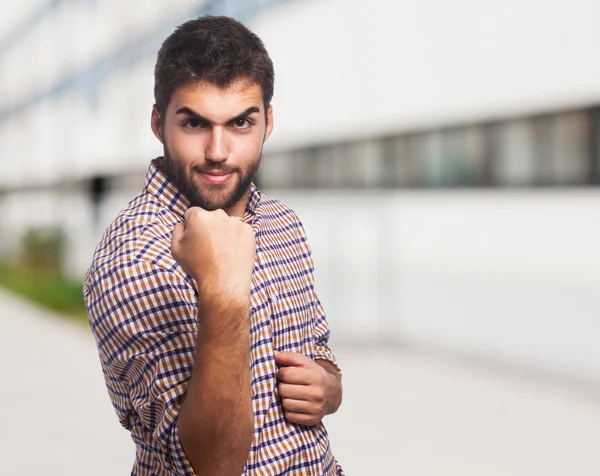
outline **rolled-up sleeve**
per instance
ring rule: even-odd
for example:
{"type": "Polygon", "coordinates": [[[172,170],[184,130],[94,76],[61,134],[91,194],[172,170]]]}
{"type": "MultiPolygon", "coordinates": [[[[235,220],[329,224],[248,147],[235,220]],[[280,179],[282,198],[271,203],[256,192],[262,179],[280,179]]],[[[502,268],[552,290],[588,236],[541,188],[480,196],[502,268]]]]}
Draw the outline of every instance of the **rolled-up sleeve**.
{"type": "Polygon", "coordinates": [[[342,373],[336,357],[329,346],[329,342],[330,330],[322,304],[315,293],[314,297],[315,299],[315,343],[314,360],[326,360],[336,367],[341,376],[342,373]]]}
{"type": "Polygon", "coordinates": [[[193,469],[183,450],[178,433],[178,416],[192,372],[197,326],[197,307],[193,288],[184,276],[148,262],[117,263],[108,270],[98,270],[88,280],[86,299],[90,324],[97,342],[108,391],[121,422],[130,432],[139,449],[137,456],[141,465],[148,467],[158,464],[167,472],[186,475],[194,475],[193,469]]]}
{"type": "Polygon", "coordinates": [[[336,357],[330,349],[329,344],[330,330],[324,309],[316,293],[314,285],[314,265],[312,253],[304,227],[298,217],[294,212],[293,216],[295,224],[296,222],[298,252],[304,263],[307,282],[314,311],[314,340],[315,344],[314,355],[314,360],[326,360],[336,367],[341,376],[342,373],[336,357]]]}

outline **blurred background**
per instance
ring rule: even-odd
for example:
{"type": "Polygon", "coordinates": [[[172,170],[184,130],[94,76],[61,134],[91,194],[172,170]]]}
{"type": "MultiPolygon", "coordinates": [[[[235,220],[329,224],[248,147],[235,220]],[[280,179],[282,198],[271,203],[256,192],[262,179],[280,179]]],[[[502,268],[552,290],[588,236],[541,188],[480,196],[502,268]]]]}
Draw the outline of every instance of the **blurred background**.
{"type": "Polygon", "coordinates": [[[358,0],[156,0],[152,2],[105,0],[23,0],[2,5],[0,19],[0,284],[1,352],[4,374],[0,411],[6,430],[0,438],[0,474],[129,474],[135,450],[126,431],[121,429],[108,399],[81,297],[81,281],[104,229],[141,189],[149,161],[163,152],[150,130],[154,64],[159,46],[178,24],[203,14],[227,14],[244,22],[263,39],[276,67],[275,129],[266,146],[256,184],[297,211],[307,230],[316,263],[316,285],[332,329],[331,343],[344,371],[344,406],[326,420],[334,452],[349,475],[600,475],[600,246],[600,64],[598,60],[600,3],[593,0],[418,1],[358,0]]]}

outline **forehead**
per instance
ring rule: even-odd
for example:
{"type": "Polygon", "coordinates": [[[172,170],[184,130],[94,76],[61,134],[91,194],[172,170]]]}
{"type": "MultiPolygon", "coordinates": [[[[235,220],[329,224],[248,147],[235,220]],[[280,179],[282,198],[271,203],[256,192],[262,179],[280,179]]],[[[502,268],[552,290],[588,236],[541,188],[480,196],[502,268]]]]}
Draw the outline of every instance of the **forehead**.
{"type": "Polygon", "coordinates": [[[201,82],[183,85],[175,89],[172,95],[168,110],[175,111],[182,107],[188,107],[200,114],[217,119],[220,115],[226,118],[234,116],[251,107],[258,107],[262,112],[264,108],[262,90],[258,84],[242,80],[233,83],[223,88],[213,83],[201,82]]]}

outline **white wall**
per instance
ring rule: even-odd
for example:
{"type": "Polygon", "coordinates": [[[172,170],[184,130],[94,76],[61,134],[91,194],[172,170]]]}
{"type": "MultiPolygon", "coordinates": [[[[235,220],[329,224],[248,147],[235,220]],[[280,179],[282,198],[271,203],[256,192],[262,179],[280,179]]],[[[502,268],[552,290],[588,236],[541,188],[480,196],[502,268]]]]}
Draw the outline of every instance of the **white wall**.
{"type": "Polygon", "coordinates": [[[600,15],[600,2],[593,0],[507,0],[503,1],[455,0],[450,2],[442,0],[397,1],[381,0],[306,0],[288,3],[261,16],[252,25],[264,40],[276,66],[277,78],[275,101],[276,131],[271,140],[273,149],[310,141],[323,141],[424,127],[460,121],[533,112],[567,106],[600,102],[600,63],[595,60],[600,37],[597,20],[600,15]]]}
{"type": "Polygon", "coordinates": [[[494,191],[357,193],[273,192],[296,209],[305,225],[315,258],[317,287],[332,325],[334,336],[359,340],[388,338],[516,364],[548,372],[600,383],[600,303],[597,297],[597,284],[600,280],[600,191],[576,191],[512,192],[494,191]]]}

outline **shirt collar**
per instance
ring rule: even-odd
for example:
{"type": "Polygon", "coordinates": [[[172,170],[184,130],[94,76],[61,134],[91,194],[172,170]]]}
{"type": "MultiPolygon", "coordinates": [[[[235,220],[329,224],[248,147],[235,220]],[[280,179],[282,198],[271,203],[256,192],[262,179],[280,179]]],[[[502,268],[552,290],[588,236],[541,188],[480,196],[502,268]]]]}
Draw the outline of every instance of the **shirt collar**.
{"type": "MultiPolygon", "coordinates": [[[[158,157],[152,161],[146,174],[145,181],[145,191],[182,218],[185,212],[192,204],[187,197],[177,189],[175,185],[169,179],[159,168],[159,163],[164,158],[158,157]]],[[[249,195],[245,210],[244,221],[250,222],[256,216],[261,197],[261,191],[252,183],[250,188],[249,195]]]]}
{"type": "Polygon", "coordinates": [[[261,194],[260,190],[256,187],[254,183],[251,183],[248,199],[246,206],[244,220],[247,221],[252,218],[256,216],[261,198],[261,194]]]}

